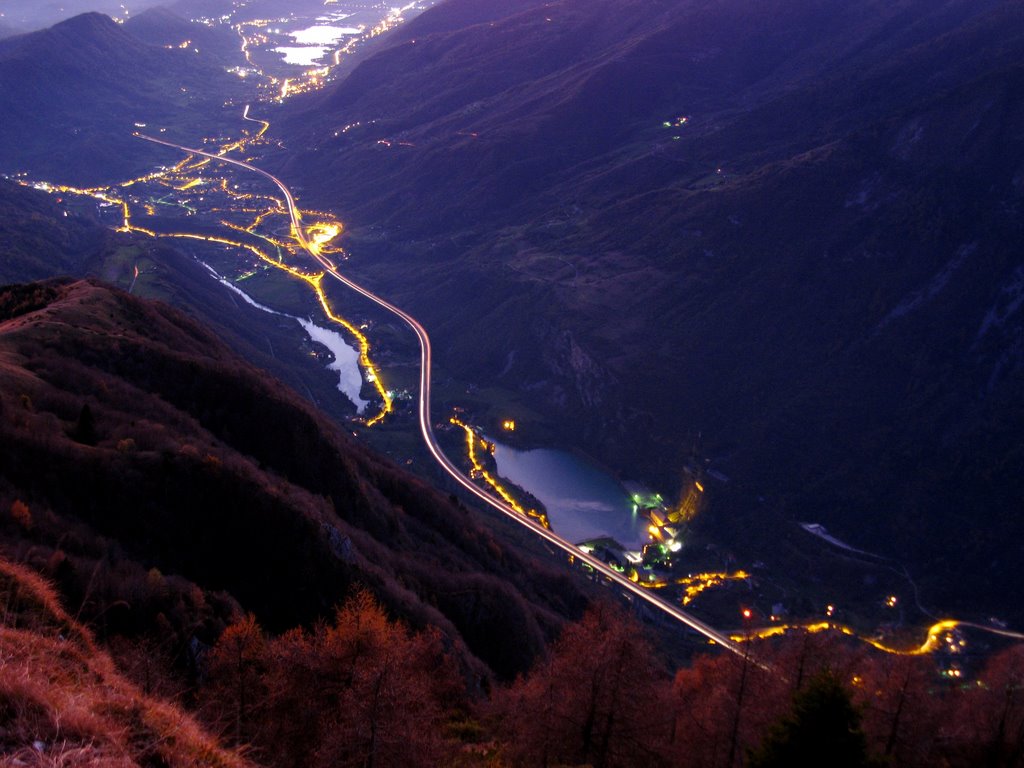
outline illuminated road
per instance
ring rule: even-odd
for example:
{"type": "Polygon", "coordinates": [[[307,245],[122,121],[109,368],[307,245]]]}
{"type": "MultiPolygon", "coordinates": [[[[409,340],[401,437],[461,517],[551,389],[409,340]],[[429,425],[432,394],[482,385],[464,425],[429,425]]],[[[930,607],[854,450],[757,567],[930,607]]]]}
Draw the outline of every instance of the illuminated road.
{"type": "MultiPolygon", "coordinates": [[[[917,656],[930,654],[942,647],[943,637],[952,631],[961,628],[968,628],[982,632],[1019,641],[1024,640],[1024,634],[1007,629],[952,619],[945,619],[937,622],[928,628],[925,641],[919,646],[907,648],[896,648],[877,639],[860,635],[850,628],[832,621],[824,621],[811,624],[793,625],[774,625],[747,630],[742,634],[733,635],[733,639],[738,642],[744,642],[755,639],[763,639],[783,635],[791,631],[800,631],[808,633],[831,632],[856,638],[860,641],[888,654],[908,656],[917,656]]],[[[948,636],[945,641],[951,642],[948,636]]]]}
{"type": "Polygon", "coordinates": [[[262,127],[255,135],[253,138],[259,138],[269,129],[270,123],[264,120],[249,117],[250,104],[246,104],[242,116],[243,119],[251,122],[255,122],[261,125],[262,127]]]}
{"type": "Polygon", "coordinates": [[[404,321],[416,335],[421,349],[419,412],[419,426],[424,441],[433,458],[459,485],[485,503],[504,514],[568,555],[585,563],[597,572],[634,596],[657,608],[700,634],[738,655],[745,654],[741,647],[726,635],[669,602],[648,591],[611,568],[602,561],[574,545],[480,488],[451,461],[439,446],[430,419],[432,350],[429,337],[425,329],[414,317],[339,273],[333,263],[320,253],[318,245],[309,241],[301,224],[301,214],[288,187],[277,177],[248,163],[198,149],[181,146],[167,141],[137,133],[137,137],[187,153],[230,164],[258,174],[274,183],[281,191],[287,203],[293,235],[299,243],[324,269],[327,274],[404,321]]]}

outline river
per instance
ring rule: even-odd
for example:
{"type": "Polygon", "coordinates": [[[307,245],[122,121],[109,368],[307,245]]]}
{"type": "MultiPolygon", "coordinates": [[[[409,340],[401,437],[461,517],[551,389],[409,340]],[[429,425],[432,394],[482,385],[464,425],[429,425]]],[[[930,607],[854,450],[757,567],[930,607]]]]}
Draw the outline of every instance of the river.
{"type": "Polygon", "coordinates": [[[357,413],[362,414],[369,402],[359,396],[363,384],[362,373],[359,367],[359,351],[351,345],[336,331],[316,325],[312,321],[295,318],[313,341],[327,348],[334,355],[334,360],[326,366],[339,374],[338,389],[346,395],[357,408],[357,413]]]}
{"type": "Polygon", "coordinates": [[[244,300],[247,304],[266,313],[289,318],[300,324],[312,341],[328,349],[334,358],[326,367],[339,374],[338,388],[356,407],[357,413],[362,414],[368,402],[360,397],[362,385],[362,373],[359,367],[359,351],[345,340],[341,334],[335,331],[318,325],[308,320],[275,310],[258,302],[230,281],[219,274],[208,264],[201,262],[217,281],[244,300]]]}

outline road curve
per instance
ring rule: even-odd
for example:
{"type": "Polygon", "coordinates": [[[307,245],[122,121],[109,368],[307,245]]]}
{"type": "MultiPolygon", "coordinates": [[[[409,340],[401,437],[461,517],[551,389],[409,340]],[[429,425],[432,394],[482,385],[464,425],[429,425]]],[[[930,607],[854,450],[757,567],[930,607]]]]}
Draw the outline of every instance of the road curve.
{"type": "Polygon", "coordinates": [[[745,651],[726,635],[685,611],[632,581],[589,553],[584,552],[571,543],[527,517],[516,512],[511,506],[495,498],[471,481],[444,453],[437,442],[430,419],[430,400],[432,353],[429,337],[425,329],[414,317],[339,273],[333,263],[310,245],[301,224],[301,215],[287,186],[275,176],[248,163],[201,150],[185,147],[136,132],[136,137],[184,152],[226,163],[254,172],[273,182],[282,191],[288,207],[294,236],[304,250],[324,268],[325,272],[351,289],[402,319],[414,332],[419,342],[421,353],[421,366],[419,408],[419,423],[422,436],[429,451],[440,466],[466,490],[491,507],[511,518],[565,553],[585,563],[618,586],[737,655],[744,655],[745,651]]]}

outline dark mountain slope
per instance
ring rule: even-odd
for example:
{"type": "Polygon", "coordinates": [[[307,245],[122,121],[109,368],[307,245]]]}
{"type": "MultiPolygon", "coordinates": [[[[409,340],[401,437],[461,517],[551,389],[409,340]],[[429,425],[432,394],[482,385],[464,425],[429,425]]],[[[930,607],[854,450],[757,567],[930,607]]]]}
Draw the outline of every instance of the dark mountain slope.
{"type": "Polygon", "coordinates": [[[161,305],[145,303],[92,282],[52,283],[6,287],[0,295],[0,391],[2,398],[0,472],[9,494],[117,540],[130,558],[168,573],[177,573],[208,588],[228,591],[269,626],[282,629],[327,615],[355,582],[371,585],[391,610],[418,625],[438,625],[457,649],[465,646],[504,676],[525,668],[561,615],[576,611],[579,597],[569,583],[502,547],[463,509],[359,446],[284,388],[235,358],[216,338],[180,314],[161,305]]]}
{"type": "Polygon", "coordinates": [[[630,475],[675,484],[699,434],[701,458],[733,480],[714,487],[715,509],[701,524],[772,559],[779,538],[814,546],[794,521],[818,520],[858,546],[909,561],[947,603],[978,611],[1011,610],[990,583],[1022,585],[1015,570],[1021,531],[1013,513],[1024,494],[1019,435],[1023,320],[1019,313],[1024,144],[1020,61],[1024,60],[1024,11],[1015,3],[941,2],[651,3],[548,3],[483,25],[443,27],[443,5],[420,18],[436,25],[431,33],[383,51],[281,128],[292,145],[308,149],[284,167],[318,202],[337,205],[350,224],[351,269],[427,322],[440,362],[466,379],[527,391],[567,442],[584,446],[630,475]]]}
{"type": "Polygon", "coordinates": [[[8,172],[27,170],[34,176],[80,185],[124,178],[156,164],[154,151],[132,136],[136,123],[145,123],[151,131],[167,127],[167,135],[195,141],[201,138],[190,133],[199,116],[221,115],[224,101],[237,87],[236,79],[190,50],[168,49],[142,43],[105,15],[91,13],[72,18],[53,27],[0,42],[0,98],[5,106],[4,120],[0,124],[0,170],[8,172]]]}
{"type": "Polygon", "coordinates": [[[108,236],[102,228],[79,217],[65,217],[60,206],[47,194],[28,190],[8,182],[0,181],[0,284],[30,281],[62,274],[78,274],[84,271],[108,236]]]}
{"type": "MultiPolygon", "coordinates": [[[[701,131],[810,82],[818,86],[825,71],[857,73],[913,46],[924,35],[929,41],[955,28],[967,16],[980,13],[986,4],[955,3],[938,9],[913,3],[913,13],[893,4],[817,2],[758,4],[731,2],[708,8],[698,3],[630,3],[619,0],[595,0],[589,3],[544,4],[490,23],[461,26],[462,16],[442,5],[422,15],[401,32],[403,42],[373,57],[336,88],[296,106],[296,118],[276,124],[282,134],[315,146],[317,167],[301,168],[302,176],[320,177],[326,194],[328,177],[342,167],[360,180],[359,191],[334,190],[356,214],[363,208],[381,224],[390,220],[404,228],[458,225],[471,230],[475,216],[513,220],[553,201],[535,198],[557,180],[578,180],[581,161],[610,162],[605,153],[636,152],[635,142],[649,142],[660,121],[681,114],[693,116],[689,132],[701,131]],[[417,198],[398,191],[430,187],[443,177],[448,214],[440,218],[417,198]],[[409,141],[416,146],[387,153],[375,142],[382,137],[409,141]],[[334,131],[356,121],[364,126],[334,137],[334,131]]],[[[939,71],[954,71],[956,64],[947,62],[939,71]]],[[[819,130],[818,121],[798,121],[819,130]]]]}
{"type": "Polygon", "coordinates": [[[187,43],[185,50],[198,51],[206,61],[214,60],[227,65],[245,65],[245,60],[240,50],[238,37],[234,30],[224,26],[212,27],[190,21],[186,18],[163,6],[156,6],[131,17],[122,25],[128,33],[144,43],[164,47],[179,47],[187,43]]]}

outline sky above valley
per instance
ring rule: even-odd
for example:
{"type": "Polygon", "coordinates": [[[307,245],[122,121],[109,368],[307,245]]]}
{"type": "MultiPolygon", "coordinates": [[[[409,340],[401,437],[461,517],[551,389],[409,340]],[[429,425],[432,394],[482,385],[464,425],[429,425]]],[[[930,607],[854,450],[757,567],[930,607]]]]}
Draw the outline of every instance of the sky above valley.
{"type": "Polygon", "coordinates": [[[38,2],[38,0],[0,0],[0,24],[22,31],[29,31],[45,27],[82,13],[96,11],[115,17],[123,17],[127,14],[134,14],[153,6],[161,4],[159,0],[68,0],[58,0],[54,2],[38,2]]]}

